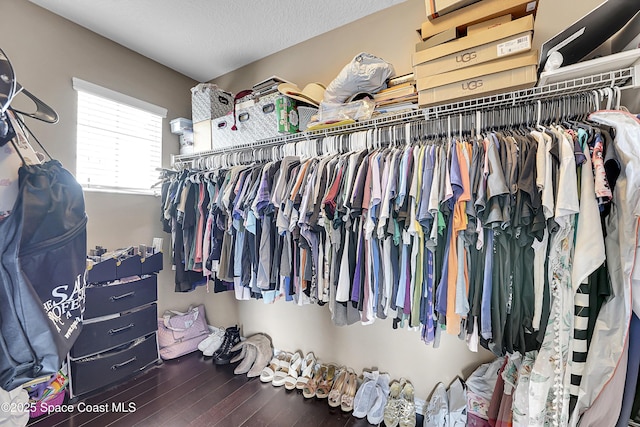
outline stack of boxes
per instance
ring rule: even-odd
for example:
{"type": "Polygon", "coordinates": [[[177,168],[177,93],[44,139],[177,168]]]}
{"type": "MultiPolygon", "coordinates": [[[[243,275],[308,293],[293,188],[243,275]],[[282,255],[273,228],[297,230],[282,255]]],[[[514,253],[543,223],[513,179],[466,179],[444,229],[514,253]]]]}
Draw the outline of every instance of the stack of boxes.
{"type": "Polygon", "coordinates": [[[208,83],[201,83],[191,89],[192,95],[193,148],[194,153],[210,150],[215,148],[212,143],[212,133],[211,122],[212,120],[229,114],[233,110],[234,96],[232,93],[220,89],[217,85],[208,83]]]}
{"type": "Polygon", "coordinates": [[[422,24],[421,31],[423,42],[417,44],[412,60],[420,107],[456,100],[488,95],[494,93],[520,89],[534,86],[537,79],[538,53],[531,49],[537,1],[526,0],[482,0],[473,2],[469,0],[426,0],[427,15],[430,19],[422,24]]]}
{"type": "Polygon", "coordinates": [[[284,133],[298,133],[299,124],[296,106],[294,100],[279,93],[277,88],[279,84],[287,81],[275,76],[256,84],[242,97],[235,96],[231,93],[218,88],[215,84],[202,83],[192,89],[193,152],[197,153],[214,149],[230,148],[263,139],[274,137],[284,133]]]}

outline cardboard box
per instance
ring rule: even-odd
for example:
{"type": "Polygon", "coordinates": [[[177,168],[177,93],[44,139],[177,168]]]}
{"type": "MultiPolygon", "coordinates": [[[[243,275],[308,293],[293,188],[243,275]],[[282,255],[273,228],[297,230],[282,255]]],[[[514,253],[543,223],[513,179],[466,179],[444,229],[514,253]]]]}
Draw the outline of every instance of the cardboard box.
{"type": "Polygon", "coordinates": [[[480,0],[425,0],[426,11],[428,19],[434,19],[438,17],[459,9],[479,1],[480,0]]]}
{"type": "Polygon", "coordinates": [[[498,59],[524,52],[531,51],[533,31],[529,31],[508,37],[489,43],[462,51],[420,64],[414,67],[414,74],[417,79],[429,76],[448,72],[492,61],[498,59]]]}
{"type": "Polygon", "coordinates": [[[434,75],[417,79],[417,90],[421,91],[432,88],[447,85],[451,83],[466,81],[473,79],[479,79],[485,76],[501,71],[505,71],[530,65],[537,65],[539,52],[535,51],[528,52],[482,64],[465,68],[447,73],[434,75]]]}
{"type": "Polygon", "coordinates": [[[512,21],[513,20],[512,16],[509,14],[505,15],[475,24],[467,27],[467,35],[470,36],[482,31],[484,31],[495,27],[512,21]]]}
{"type": "Polygon", "coordinates": [[[501,40],[526,32],[532,31],[534,27],[534,20],[532,14],[511,22],[492,28],[472,36],[467,36],[451,42],[412,54],[412,65],[416,66],[420,64],[460,52],[501,40]]]}
{"type": "Polygon", "coordinates": [[[421,35],[424,41],[434,35],[451,28],[456,28],[460,31],[464,31],[469,26],[501,16],[511,14],[514,19],[518,19],[529,14],[535,15],[538,5],[538,0],[483,0],[435,19],[423,22],[421,29],[421,35]]]}
{"type": "Polygon", "coordinates": [[[481,96],[485,96],[509,90],[510,91],[528,88],[535,86],[537,75],[537,65],[529,65],[527,66],[499,72],[481,77],[460,81],[418,92],[418,103],[420,107],[436,104],[441,104],[448,101],[460,100],[474,98],[481,96]]]}
{"type": "Polygon", "coordinates": [[[451,28],[431,37],[424,41],[416,43],[416,52],[417,52],[437,46],[446,43],[450,41],[455,40],[459,37],[459,33],[456,28],[451,28]]]}

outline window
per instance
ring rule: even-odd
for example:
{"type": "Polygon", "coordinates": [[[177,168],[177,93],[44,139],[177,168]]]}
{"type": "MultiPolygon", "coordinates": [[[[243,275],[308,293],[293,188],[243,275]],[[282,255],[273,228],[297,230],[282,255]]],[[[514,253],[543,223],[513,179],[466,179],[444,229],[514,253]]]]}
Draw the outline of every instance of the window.
{"type": "Polygon", "coordinates": [[[76,179],[85,189],[101,191],[153,194],[151,187],[158,179],[159,174],[156,168],[161,167],[162,157],[162,124],[167,112],[165,109],[79,79],[73,78],[73,87],[78,91],[77,158],[76,179]]]}

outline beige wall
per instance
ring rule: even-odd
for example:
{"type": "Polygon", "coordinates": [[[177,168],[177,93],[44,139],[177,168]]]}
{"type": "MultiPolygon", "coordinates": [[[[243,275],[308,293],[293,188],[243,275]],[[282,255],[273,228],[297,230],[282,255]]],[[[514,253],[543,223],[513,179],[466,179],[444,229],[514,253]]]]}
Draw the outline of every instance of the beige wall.
{"type": "MultiPolygon", "coordinates": [[[[1,5],[0,46],[10,59],[20,83],[31,92],[55,109],[61,120],[53,125],[27,118],[27,123],[52,156],[58,160],[73,173],[75,169],[76,114],[76,93],[70,84],[73,76],[132,96],[168,109],[168,116],[163,125],[163,165],[170,167],[170,154],[177,154],[179,145],[177,136],[170,133],[169,120],[178,117],[190,117],[191,111],[189,88],[196,84],[193,80],[53,14],[25,0],[2,0],[1,5]]],[[[88,192],[85,196],[88,218],[88,245],[92,247],[99,244],[110,249],[138,243],[151,244],[153,237],[165,237],[165,269],[159,277],[159,309],[172,308],[185,308],[192,303],[205,302],[210,323],[231,324],[237,321],[235,305],[228,296],[206,295],[204,288],[188,294],[173,293],[173,273],[170,268],[169,235],[162,231],[159,219],[159,198],[151,196],[138,196],[88,192]]],[[[30,110],[32,106],[18,96],[15,106],[30,110]]]]}
{"type": "MultiPolygon", "coordinates": [[[[219,86],[235,93],[271,76],[276,75],[291,81],[302,87],[307,83],[316,81],[328,85],[350,60],[360,52],[367,52],[380,57],[393,64],[397,75],[411,72],[411,55],[420,39],[417,32],[426,17],[424,0],[408,0],[403,3],[381,11],[322,35],[301,43],[213,80],[219,86]]],[[[535,23],[534,48],[538,49],[542,43],[562,30],[571,23],[601,4],[604,0],[540,0],[537,18],[535,23]]]]}

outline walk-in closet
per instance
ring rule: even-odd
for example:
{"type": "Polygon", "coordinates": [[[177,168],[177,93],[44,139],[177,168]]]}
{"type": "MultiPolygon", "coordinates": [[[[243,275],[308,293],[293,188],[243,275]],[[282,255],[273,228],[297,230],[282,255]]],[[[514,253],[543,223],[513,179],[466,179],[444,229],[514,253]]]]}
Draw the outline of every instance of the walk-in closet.
{"type": "Polygon", "coordinates": [[[271,3],[143,1],[139,2],[6,0],[0,8],[0,331],[0,425],[7,426],[483,426],[640,426],[640,243],[640,5],[626,0],[396,0],[271,3]]]}

